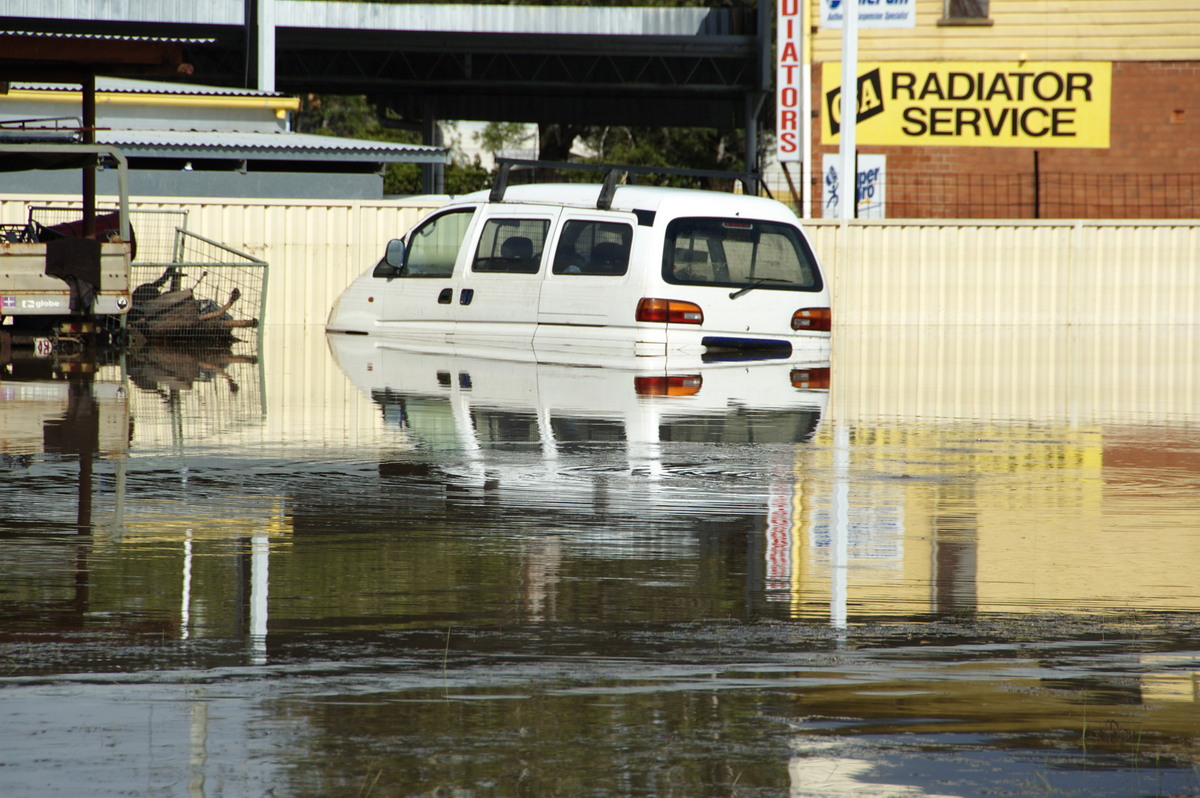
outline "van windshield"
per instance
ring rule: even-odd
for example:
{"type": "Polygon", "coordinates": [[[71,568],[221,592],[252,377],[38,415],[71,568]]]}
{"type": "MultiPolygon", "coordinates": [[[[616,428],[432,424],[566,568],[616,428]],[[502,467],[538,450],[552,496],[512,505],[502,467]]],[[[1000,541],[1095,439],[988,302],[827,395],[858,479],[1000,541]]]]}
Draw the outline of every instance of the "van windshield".
{"type": "Polygon", "coordinates": [[[667,228],[663,260],[663,276],[668,283],[762,289],[816,291],[824,287],[809,246],[797,228],[783,223],[732,218],[681,218],[671,221],[667,228]]]}

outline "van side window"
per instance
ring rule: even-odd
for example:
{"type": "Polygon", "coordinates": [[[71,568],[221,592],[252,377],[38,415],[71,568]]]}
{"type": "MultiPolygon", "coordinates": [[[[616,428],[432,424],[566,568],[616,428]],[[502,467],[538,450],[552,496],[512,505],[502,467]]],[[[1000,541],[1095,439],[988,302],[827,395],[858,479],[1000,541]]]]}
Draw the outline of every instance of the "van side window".
{"type": "Polygon", "coordinates": [[[555,255],[553,270],[554,274],[609,275],[623,275],[627,273],[633,229],[629,224],[574,220],[567,222],[564,226],[555,255]]]}
{"type": "Polygon", "coordinates": [[[549,220],[500,218],[488,220],[483,229],[472,266],[473,272],[502,272],[534,274],[538,272],[550,224],[549,220]]]}
{"type": "Polygon", "coordinates": [[[414,231],[410,237],[402,277],[448,277],[452,275],[457,256],[470,225],[474,210],[470,208],[449,212],[432,218],[414,231]]]}

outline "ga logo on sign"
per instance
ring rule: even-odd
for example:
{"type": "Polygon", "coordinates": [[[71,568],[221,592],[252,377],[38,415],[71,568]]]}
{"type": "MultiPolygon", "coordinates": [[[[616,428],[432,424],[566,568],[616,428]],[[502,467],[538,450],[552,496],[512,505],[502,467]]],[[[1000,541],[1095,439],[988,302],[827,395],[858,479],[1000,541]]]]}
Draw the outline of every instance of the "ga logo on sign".
{"type": "MultiPolygon", "coordinates": [[[[857,85],[858,98],[857,111],[857,123],[884,113],[884,97],[880,70],[876,68],[858,78],[857,85]]],[[[839,133],[841,124],[841,88],[839,87],[826,93],[827,116],[831,126],[830,132],[835,135],[839,133]]]]}

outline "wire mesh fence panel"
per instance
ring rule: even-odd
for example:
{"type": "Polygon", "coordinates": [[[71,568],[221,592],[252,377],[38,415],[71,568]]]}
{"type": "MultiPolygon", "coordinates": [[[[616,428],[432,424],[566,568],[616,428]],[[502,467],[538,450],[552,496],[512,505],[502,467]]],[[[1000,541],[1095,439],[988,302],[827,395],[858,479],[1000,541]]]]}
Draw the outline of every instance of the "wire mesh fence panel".
{"type": "Polygon", "coordinates": [[[175,244],[175,231],[180,228],[187,229],[187,210],[132,210],[130,215],[131,224],[138,242],[138,250],[135,262],[143,261],[149,263],[162,262],[172,258],[175,244]]]}
{"type": "Polygon", "coordinates": [[[1175,174],[1163,175],[1149,174],[1077,175],[1063,174],[1043,182],[1040,202],[1044,218],[1131,218],[1154,219],[1188,219],[1200,216],[1200,174],[1175,174]]]}
{"type": "MultiPolygon", "coordinates": [[[[147,342],[206,348],[225,347],[252,342],[253,346],[239,348],[256,353],[266,299],[267,262],[185,229],[188,211],[163,209],[132,209],[129,214],[135,245],[129,283],[133,288],[129,313],[124,318],[105,320],[111,327],[123,324],[135,345],[147,342]]],[[[82,205],[78,203],[28,206],[29,228],[56,230],[57,235],[82,236],[82,205]]],[[[116,230],[117,206],[97,206],[97,231],[116,230]]]]}
{"type": "MultiPolygon", "coordinates": [[[[188,211],[184,210],[132,209],[128,213],[135,243],[134,262],[160,263],[172,260],[176,238],[175,231],[180,228],[186,228],[188,211]]],[[[29,206],[29,220],[45,227],[53,227],[78,221],[82,215],[81,204],[29,206]]],[[[118,212],[117,206],[97,206],[97,216],[104,216],[118,212]]]]}
{"type": "Polygon", "coordinates": [[[263,320],[268,267],[267,263],[220,243],[183,229],[176,229],[172,258],[156,263],[141,261],[134,264],[130,281],[134,288],[127,326],[133,336],[148,340],[208,346],[225,346],[255,338],[263,320]]]}
{"type": "MultiPolygon", "coordinates": [[[[1200,217],[1200,174],[1077,174],[1073,173],[929,174],[892,172],[880,180],[885,200],[884,217],[898,219],[1186,219],[1200,217]]],[[[825,218],[824,184],[816,177],[804,196],[797,196],[802,186],[793,174],[791,184],[780,174],[767,181],[767,193],[791,206],[799,214],[806,205],[811,218],[825,218]]]]}

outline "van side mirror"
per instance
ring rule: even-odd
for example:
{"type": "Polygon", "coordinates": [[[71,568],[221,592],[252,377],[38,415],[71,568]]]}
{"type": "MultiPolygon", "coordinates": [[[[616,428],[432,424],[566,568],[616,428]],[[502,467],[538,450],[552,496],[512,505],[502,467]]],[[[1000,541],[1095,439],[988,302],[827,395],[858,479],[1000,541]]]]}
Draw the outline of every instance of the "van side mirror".
{"type": "Polygon", "coordinates": [[[373,271],[373,277],[382,278],[389,278],[399,276],[403,270],[405,258],[405,247],[402,239],[392,239],[387,245],[383,259],[377,264],[373,271]]]}
{"type": "Polygon", "coordinates": [[[402,239],[392,239],[387,245],[384,258],[387,263],[397,269],[401,269],[404,265],[406,252],[404,243],[402,239]]]}

